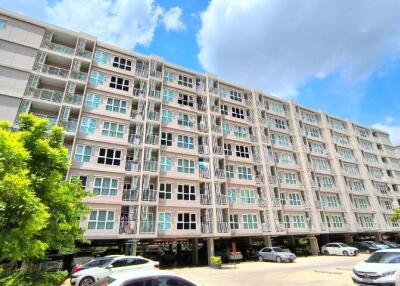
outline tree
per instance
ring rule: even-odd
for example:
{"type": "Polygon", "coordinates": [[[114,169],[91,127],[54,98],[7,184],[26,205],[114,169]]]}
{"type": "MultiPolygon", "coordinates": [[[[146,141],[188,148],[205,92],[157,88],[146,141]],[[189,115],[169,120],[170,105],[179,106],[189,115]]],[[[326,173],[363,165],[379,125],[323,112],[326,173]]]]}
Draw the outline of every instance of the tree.
{"type": "Polygon", "coordinates": [[[394,211],[394,216],[393,214],[392,221],[395,222],[400,221],[400,208],[396,208],[394,211]]]}
{"type": "Polygon", "coordinates": [[[29,114],[24,114],[19,117],[19,130],[15,132],[11,131],[10,125],[4,122],[0,122],[0,260],[20,260],[31,261],[44,256],[46,249],[66,251],[74,249],[75,240],[82,240],[84,231],[79,227],[79,221],[86,213],[88,209],[82,200],[88,194],[80,187],[80,183],[76,180],[70,182],[64,179],[70,163],[67,150],[63,145],[63,128],[56,126],[50,128],[48,120],[37,118],[29,114]]]}

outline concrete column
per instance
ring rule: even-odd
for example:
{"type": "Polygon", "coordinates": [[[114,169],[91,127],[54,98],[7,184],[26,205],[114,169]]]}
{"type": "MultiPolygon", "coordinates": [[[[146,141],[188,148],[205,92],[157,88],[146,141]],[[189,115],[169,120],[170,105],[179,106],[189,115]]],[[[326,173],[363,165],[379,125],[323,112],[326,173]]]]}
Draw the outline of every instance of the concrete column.
{"type": "Polygon", "coordinates": [[[214,256],[214,238],[210,237],[208,238],[207,239],[207,249],[208,263],[210,266],[210,260],[211,256],[214,256]]]}
{"type": "Polygon", "coordinates": [[[253,244],[252,243],[252,237],[248,237],[249,245],[253,244]]]}
{"type": "Polygon", "coordinates": [[[270,236],[266,236],[262,237],[264,238],[264,243],[265,247],[272,247],[272,243],[271,238],[270,236]]]}
{"type": "Polygon", "coordinates": [[[378,232],[374,234],[375,240],[375,241],[379,241],[382,240],[382,233],[378,232]]]}
{"type": "Polygon", "coordinates": [[[345,241],[348,242],[353,242],[353,235],[350,233],[346,233],[345,236],[345,241]]]}
{"type": "Polygon", "coordinates": [[[131,240],[130,249],[130,255],[132,256],[136,256],[137,250],[137,246],[138,240],[131,240]]]}
{"type": "Polygon", "coordinates": [[[199,255],[198,242],[198,238],[194,238],[193,240],[192,238],[192,264],[197,265],[199,264],[199,255]]]}
{"type": "Polygon", "coordinates": [[[315,236],[312,236],[308,237],[310,243],[311,251],[312,255],[318,255],[319,253],[319,247],[317,238],[315,236]]]}

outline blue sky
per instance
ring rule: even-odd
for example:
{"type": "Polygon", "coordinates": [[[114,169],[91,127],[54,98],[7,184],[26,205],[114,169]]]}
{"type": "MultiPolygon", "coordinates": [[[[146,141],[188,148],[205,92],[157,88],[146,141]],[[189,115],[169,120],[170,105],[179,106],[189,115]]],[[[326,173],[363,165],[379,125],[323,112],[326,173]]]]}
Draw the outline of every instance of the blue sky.
{"type": "Polygon", "coordinates": [[[281,97],[294,99],[301,104],[367,125],[371,125],[387,130],[395,143],[400,143],[400,19],[400,1],[394,0],[377,1],[371,0],[339,0],[327,2],[316,0],[295,1],[285,0],[212,0],[208,1],[194,0],[50,0],[0,0],[0,6],[45,21],[93,34],[103,40],[141,53],[158,55],[171,62],[199,71],[207,71],[217,74],[222,78],[250,87],[255,87],[281,97]]]}

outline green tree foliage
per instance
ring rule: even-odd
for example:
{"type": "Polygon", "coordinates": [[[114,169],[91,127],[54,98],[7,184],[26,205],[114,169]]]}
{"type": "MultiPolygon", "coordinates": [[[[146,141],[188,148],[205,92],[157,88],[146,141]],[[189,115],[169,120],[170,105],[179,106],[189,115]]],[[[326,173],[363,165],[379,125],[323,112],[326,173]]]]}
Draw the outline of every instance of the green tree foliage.
{"type": "Polygon", "coordinates": [[[79,226],[79,220],[87,211],[87,207],[82,201],[87,194],[79,185],[78,181],[69,182],[64,178],[70,165],[67,150],[63,145],[63,129],[57,126],[50,128],[47,120],[37,118],[32,115],[25,114],[20,116],[19,124],[20,129],[14,133],[10,129],[10,125],[5,122],[0,122],[0,260],[7,260],[11,261],[20,260],[30,261],[43,257],[47,249],[64,251],[73,249],[75,240],[83,240],[83,231],[79,226]]]}
{"type": "Polygon", "coordinates": [[[400,208],[396,208],[394,212],[394,214],[392,218],[393,221],[400,221],[400,208]]]}

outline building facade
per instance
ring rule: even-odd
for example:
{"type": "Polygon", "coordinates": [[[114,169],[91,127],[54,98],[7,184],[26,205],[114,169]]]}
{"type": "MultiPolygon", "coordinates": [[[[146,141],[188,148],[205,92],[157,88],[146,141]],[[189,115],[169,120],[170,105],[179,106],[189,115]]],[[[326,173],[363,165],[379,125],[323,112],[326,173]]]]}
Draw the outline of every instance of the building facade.
{"type": "Polygon", "coordinates": [[[0,10],[0,118],[17,124],[17,116],[22,113],[33,113],[65,128],[65,140],[72,162],[68,177],[79,177],[83,187],[95,195],[85,200],[93,211],[80,223],[87,229],[85,236],[91,240],[118,240],[122,241],[200,239],[207,240],[209,255],[213,253],[213,239],[244,237],[263,238],[269,244],[271,237],[298,236],[309,238],[315,252],[317,248],[315,236],[373,234],[378,237],[399,232],[400,224],[391,220],[394,208],[400,205],[400,152],[391,143],[387,133],[301,106],[295,102],[279,99],[257,89],[242,87],[225,81],[212,74],[202,74],[171,64],[156,56],[145,56],[97,41],[95,37],[70,31],[18,15],[8,11],[0,10]]]}

